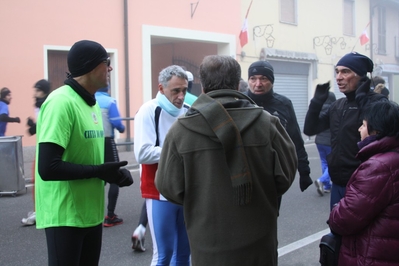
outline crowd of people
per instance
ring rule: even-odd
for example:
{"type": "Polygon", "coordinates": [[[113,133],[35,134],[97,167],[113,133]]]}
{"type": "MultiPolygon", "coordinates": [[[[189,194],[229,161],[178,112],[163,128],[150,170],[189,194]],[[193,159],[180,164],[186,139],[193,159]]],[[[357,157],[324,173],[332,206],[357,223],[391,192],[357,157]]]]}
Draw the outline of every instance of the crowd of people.
{"type": "MultiPolygon", "coordinates": [[[[151,233],[153,251],[151,265],[277,265],[277,223],[282,196],[292,185],[297,171],[299,175],[299,189],[303,192],[313,183],[321,197],[330,191],[330,216],[326,218],[333,234],[342,237],[342,246],[339,252],[339,265],[395,265],[399,263],[398,243],[399,197],[399,106],[388,99],[389,91],[379,77],[369,78],[375,64],[366,56],[353,52],[342,57],[335,66],[336,80],[339,91],[346,96],[337,100],[330,90],[330,81],[317,85],[306,115],[303,133],[309,136],[317,135],[315,141],[320,156],[322,175],[314,180],[310,176],[309,162],[302,135],[291,100],[273,90],[275,79],[272,63],[263,60],[252,63],[248,69],[248,81],[243,80],[240,65],[230,56],[211,55],[204,58],[198,71],[202,92],[198,97],[191,93],[194,76],[182,66],[170,65],[161,70],[158,77],[158,91],[155,98],[143,104],[134,117],[134,156],[140,167],[140,187],[143,203],[138,227],[134,229],[131,237],[133,250],[145,252],[145,233],[148,225],[151,233]]],[[[115,212],[120,187],[130,186],[133,182],[130,172],[124,167],[128,162],[119,160],[114,131],[125,131],[115,99],[109,95],[109,73],[113,70],[109,56],[102,45],[94,41],[82,40],[72,45],[67,58],[69,73],[64,85],[51,92],[48,80],[40,80],[33,86],[37,118],[27,118],[28,133],[37,137],[36,161],[34,165],[35,190],[33,200],[33,209],[21,222],[26,225],[33,225],[45,231],[49,265],[98,265],[101,251],[102,228],[122,224],[123,220],[115,212]],[[105,216],[105,184],[109,184],[107,212],[105,216]]],[[[5,136],[7,122],[21,123],[18,117],[10,117],[8,106],[11,101],[11,92],[7,87],[0,90],[0,136],[5,136]]]]}

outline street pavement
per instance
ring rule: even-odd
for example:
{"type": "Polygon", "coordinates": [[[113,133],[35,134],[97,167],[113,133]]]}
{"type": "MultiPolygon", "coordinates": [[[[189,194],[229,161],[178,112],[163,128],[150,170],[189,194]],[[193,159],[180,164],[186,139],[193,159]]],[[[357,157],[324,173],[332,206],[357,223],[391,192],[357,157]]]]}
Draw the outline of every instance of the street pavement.
{"type": "MultiPolygon", "coordinates": [[[[278,224],[279,252],[279,266],[318,266],[319,250],[319,241],[321,237],[328,229],[326,222],[329,211],[329,193],[322,197],[318,195],[314,186],[310,186],[305,192],[301,192],[299,186],[299,177],[297,176],[291,188],[283,197],[278,224]]],[[[33,207],[32,198],[32,186],[25,190],[19,191],[15,197],[9,194],[0,196],[0,236],[0,266],[40,266],[47,265],[47,250],[44,230],[38,230],[33,226],[23,226],[20,222],[33,207]]],[[[131,234],[137,225],[143,201],[140,194],[139,183],[139,174],[133,152],[120,152],[121,160],[127,160],[135,183],[127,188],[121,188],[116,210],[117,214],[124,219],[124,224],[103,229],[103,238],[102,251],[99,265],[123,266],[132,265],[139,266],[151,264],[152,246],[150,231],[146,232],[146,252],[136,252],[131,249],[131,234]]],[[[312,171],[311,176],[314,181],[321,174],[319,157],[315,145],[312,141],[307,141],[305,146],[307,150],[312,171]]],[[[26,179],[31,176],[32,160],[25,160],[24,166],[26,179]]]]}

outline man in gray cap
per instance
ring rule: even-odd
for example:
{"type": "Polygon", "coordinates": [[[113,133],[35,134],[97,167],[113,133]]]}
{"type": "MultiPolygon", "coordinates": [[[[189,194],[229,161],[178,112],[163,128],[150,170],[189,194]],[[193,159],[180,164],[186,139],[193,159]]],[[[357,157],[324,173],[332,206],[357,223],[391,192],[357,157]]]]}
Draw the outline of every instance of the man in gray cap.
{"type": "Polygon", "coordinates": [[[357,129],[362,125],[363,113],[370,103],[378,101],[387,101],[386,97],[380,94],[377,94],[370,90],[370,80],[366,74],[373,71],[373,63],[371,59],[364,55],[354,52],[344,55],[335,66],[336,80],[340,92],[344,93],[346,97],[340,98],[331,105],[328,110],[321,112],[322,107],[329,95],[330,83],[321,84],[317,85],[314,96],[310,103],[306,117],[304,127],[304,133],[309,136],[314,135],[328,129],[331,131],[331,152],[327,159],[330,177],[332,182],[330,205],[331,209],[345,195],[346,185],[355,169],[360,165],[360,161],[355,156],[359,150],[357,144],[361,140],[357,129]]]}
{"type": "MultiPolygon", "coordinates": [[[[262,107],[271,114],[279,118],[281,123],[286,130],[293,142],[294,142],[298,159],[298,170],[300,178],[300,188],[302,192],[308,188],[313,183],[310,177],[310,170],[308,156],[304,146],[304,143],[291,100],[284,96],[274,92],[273,88],[274,78],[274,70],[271,64],[266,61],[258,61],[251,64],[248,70],[248,81],[249,89],[246,94],[255,101],[256,104],[262,107]]],[[[279,200],[280,203],[281,198],[279,200]]]]}
{"type": "Polygon", "coordinates": [[[35,182],[36,190],[36,225],[38,229],[45,229],[47,244],[49,265],[98,265],[101,250],[103,217],[104,213],[104,181],[122,186],[130,186],[133,182],[129,170],[119,168],[126,165],[126,161],[104,163],[104,135],[101,111],[95,99],[94,94],[98,89],[108,86],[109,74],[112,70],[107,52],[99,43],[86,40],[75,43],[71,48],[67,58],[70,74],[64,85],[51,93],[41,107],[37,122],[37,147],[36,178],[35,182]]]}

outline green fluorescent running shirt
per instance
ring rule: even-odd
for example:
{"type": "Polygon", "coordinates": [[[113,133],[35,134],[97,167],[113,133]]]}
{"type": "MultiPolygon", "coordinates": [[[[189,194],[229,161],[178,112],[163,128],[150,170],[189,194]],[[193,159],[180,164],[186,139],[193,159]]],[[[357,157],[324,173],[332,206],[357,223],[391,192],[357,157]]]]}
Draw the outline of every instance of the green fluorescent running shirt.
{"type": "MultiPolygon", "coordinates": [[[[90,165],[98,165],[104,162],[104,137],[101,111],[97,103],[91,107],[70,87],[65,85],[51,93],[41,108],[37,123],[37,151],[40,143],[50,142],[62,146],[65,150],[61,160],[77,164],[90,165]]],[[[104,183],[101,179],[95,178],[65,181],[43,181],[38,173],[36,161],[35,195],[36,199],[36,228],[42,228],[64,226],[80,227],[82,228],[96,226],[103,222],[104,216],[104,183]]]]}

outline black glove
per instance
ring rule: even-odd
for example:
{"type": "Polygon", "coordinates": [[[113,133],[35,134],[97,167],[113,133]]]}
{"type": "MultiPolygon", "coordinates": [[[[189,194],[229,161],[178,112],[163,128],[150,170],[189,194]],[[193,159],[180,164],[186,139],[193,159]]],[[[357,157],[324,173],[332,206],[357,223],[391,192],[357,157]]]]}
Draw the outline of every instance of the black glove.
{"type": "Polygon", "coordinates": [[[119,187],[129,186],[133,184],[133,179],[129,170],[125,169],[121,169],[119,170],[122,176],[118,183],[117,183],[119,187]]]}
{"type": "Polygon", "coordinates": [[[34,124],[35,126],[35,124],[31,117],[30,116],[27,120],[27,125],[28,127],[32,127],[34,124]]]}
{"type": "Polygon", "coordinates": [[[329,95],[330,83],[330,81],[327,82],[323,84],[319,84],[317,85],[315,90],[314,99],[322,103],[324,103],[327,99],[329,95]]]}
{"type": "Polygon", "coordinates": [[[367,94],[370,90],[370,87],[371,81],[366,75],[359,80],[358,86],[356,92],[356,97],[358,97],[358,95],[363,95],[367,94]]]}
{"type": "Polygon", "coordinates": [[[313,184],[313,182],[309,175],[308,174],[306,175],[300,175],[300,188],[302,192],[306,190],[309,186],[313,184]]]}
{"type": "Polygon", "coordinates": [[[127,161],[122,161],[120,162],[108,162],[103,164],[99,166],[99,170],[98,177],[99,178],[107,182],[108,183],[114,183],[118,184],[122,177],[122,175],[120,171],[120,167],[127,165],[127,161]]]}
{"type": "Polygon", "coordinates": [[[11,122],[21,123],[20,122],[20,118],[18,117],[12,118],[10,117],[8,121],[11,122]]]}

